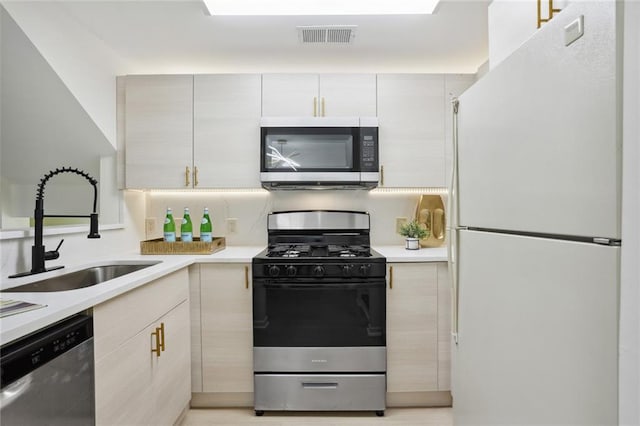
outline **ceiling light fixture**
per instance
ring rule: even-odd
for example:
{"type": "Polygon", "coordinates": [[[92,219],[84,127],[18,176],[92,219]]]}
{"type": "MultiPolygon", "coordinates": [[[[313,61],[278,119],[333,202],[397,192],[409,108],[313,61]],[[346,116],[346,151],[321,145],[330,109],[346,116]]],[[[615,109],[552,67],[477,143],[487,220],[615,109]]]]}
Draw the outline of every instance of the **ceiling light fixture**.
{"type": "Polygon", "coordinates": [[[440,0],[351,0],[347,1],[343,0],[203,0],[210,14],[214,15],[386,15],[409,14],[432,14],[440,0]]]}

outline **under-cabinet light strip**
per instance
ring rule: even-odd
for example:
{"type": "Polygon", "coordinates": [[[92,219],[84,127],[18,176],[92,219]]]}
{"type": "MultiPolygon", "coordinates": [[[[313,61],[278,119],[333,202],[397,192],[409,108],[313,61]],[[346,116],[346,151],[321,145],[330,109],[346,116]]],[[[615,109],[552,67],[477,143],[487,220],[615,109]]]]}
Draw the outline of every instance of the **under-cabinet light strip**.
{"type": "MultiPolygon", "coordinates": [[[[206,194],[236,194],[241,195],[245,194],[260,195],[267,195],[275,191],[269,191],[259,188],[254,188],[236,189],[231,188],[227,189],[155,189],[143,190],[143,192],[153,195],[181,195],[200,196],[206,194]]],[[[447,193],[447,188],[433,187],[407,188],[397,188],[379,187],[368,191],[372,194],[432,194],[443,195],[447,193]]],[[[334,190],[337,192],[346,192],[343,190],[334,190]]],[[[138,192],[140,190],[129,190],[138,192]]]]}
{"type": "Polygon", "coordinates": [[[370,193],[375,194],[427,194],[444,195],[448,193],[447,188],[433,187],[411,188],[394,188],[381,187],[370,190],[370,193]]]}

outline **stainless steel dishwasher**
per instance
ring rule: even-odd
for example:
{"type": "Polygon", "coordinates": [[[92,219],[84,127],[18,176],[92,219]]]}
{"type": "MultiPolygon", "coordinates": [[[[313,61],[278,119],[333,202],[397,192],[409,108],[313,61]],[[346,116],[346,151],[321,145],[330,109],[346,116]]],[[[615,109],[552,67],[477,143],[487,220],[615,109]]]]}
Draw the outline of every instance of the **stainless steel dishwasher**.
{"type": "Polygon", "coordinates": [[[91,317],[79,314],[69,318],[4,346],[0,350],[1,381],[0,386],[0,422],[3,426],[24,425],[95,425],[93,326],[91,317]]]}

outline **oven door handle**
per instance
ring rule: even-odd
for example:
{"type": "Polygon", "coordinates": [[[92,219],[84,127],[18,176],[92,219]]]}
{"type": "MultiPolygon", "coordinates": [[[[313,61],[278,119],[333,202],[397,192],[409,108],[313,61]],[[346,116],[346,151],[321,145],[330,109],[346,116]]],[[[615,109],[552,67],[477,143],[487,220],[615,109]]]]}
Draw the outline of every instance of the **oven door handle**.
{"type": "Polygon", "coordinates": [[[269,283],[257,284],[254,280],[254,289],[261,287],[269,289],[310,289],[319,290],[317,289],[332,290],[357,289],[367,288],[384,287],[386,284],[377,285],[373,283],[342,283],[338,284],[332,283],[314,283],[310,284],[298,283],[269,283]]]}

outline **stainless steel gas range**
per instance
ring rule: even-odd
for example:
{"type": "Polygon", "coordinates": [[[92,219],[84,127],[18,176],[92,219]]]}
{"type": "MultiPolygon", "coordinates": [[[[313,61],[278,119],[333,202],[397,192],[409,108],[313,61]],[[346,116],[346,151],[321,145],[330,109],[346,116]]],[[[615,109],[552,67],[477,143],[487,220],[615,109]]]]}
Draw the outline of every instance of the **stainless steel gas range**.
{"type": "Polygon", "coordinates": [[[268,248],[254,258],[252,263],[253,283],[254,401],[256,414],[260,415],[269,410],[328,410],[375,411],[378,416],[384,415],[386,386],[386,290],[385,285],[386,259],[370,248],[370,223],[368,213],[351,211],[288,211],[271,213],[268,217],[268,248]]]}

